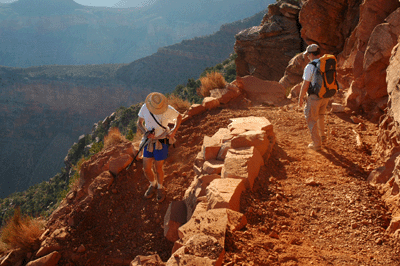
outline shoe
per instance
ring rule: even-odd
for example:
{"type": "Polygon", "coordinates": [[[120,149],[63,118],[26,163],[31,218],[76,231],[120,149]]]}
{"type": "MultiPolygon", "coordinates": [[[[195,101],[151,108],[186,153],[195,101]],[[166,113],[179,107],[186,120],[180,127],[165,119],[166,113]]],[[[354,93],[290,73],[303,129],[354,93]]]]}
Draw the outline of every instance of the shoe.
{"type": "Polygon", "coordinates": [[[321,147],[319,146],[315,146],[314,143],[310,143],[308,146],[309,149],[312,149],[316,151],[320,151],[321,149],[321,147]]]}
{"type": "Polygon", "coordinates": [[[144,197],[148,199],[152,197],[155,194],[156,190],[157,190],[155,186],[150,185],[144,195],[144,197]]]}
{"type": "Polygon", "coordinates": [[[159,201],[159,203],[163,201],[164,201],[165,197],[165,192],[164,188],[161,188],[157,189],[157,195],[156,197],[158,203],[159,201]]]}

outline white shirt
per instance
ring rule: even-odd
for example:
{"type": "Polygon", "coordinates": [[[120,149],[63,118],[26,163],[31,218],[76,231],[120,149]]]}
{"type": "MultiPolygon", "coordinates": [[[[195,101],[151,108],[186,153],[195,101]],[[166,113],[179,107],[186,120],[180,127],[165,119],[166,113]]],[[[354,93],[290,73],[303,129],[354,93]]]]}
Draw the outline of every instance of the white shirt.
{"type": "MultiPolygon", "coordinates": [[[[147,131],[149,131],[153,129],[155,129],[155,137],[157,137],[164,133],[165,129],[163,128],[159,125],[157,123],[151,115],[146,105],[147,104],[143,104],[138,114],[139,117],[144,119],[145,123],[145,127],[147,131]]],[[[156,118],[158,122],[169,130],[168,125],[170,123],[175,123],[176,119],[180,113],[173,108],[172,106],[168,105],[168,107],[167,111],[161,114],[153,114],[155,118],[156,118]]]]}
{"type": "MultiPolygon", "coordinates": [[[[313,86],[316,82],[315,77],[316,79],[315,66],[312,64],[310,63],[305,67],[302,79],[306,81],[311,81],[311,83],[313,86]]],[[[312,61],[317,63],[317,66],[319,66],[319,59],[316,59],[312,61]]]]}

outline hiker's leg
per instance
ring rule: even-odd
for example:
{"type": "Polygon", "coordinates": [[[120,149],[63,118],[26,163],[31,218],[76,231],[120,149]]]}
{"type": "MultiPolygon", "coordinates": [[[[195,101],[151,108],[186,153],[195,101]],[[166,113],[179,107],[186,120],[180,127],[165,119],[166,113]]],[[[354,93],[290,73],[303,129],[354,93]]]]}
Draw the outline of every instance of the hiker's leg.
{"type": "Polygon", "coordinates": [[[318,125],[318,129],[321,139],[325,139],[326,134],[325,133],[325,118],[327,106],[329,102],[329,99],[321,99],[320,102],[319,106],[318,125]]]}
{"type": "Polygon", "coordinates": [[[155,161],[155,168],[157,175],[157,182],[159,187],[163,187],[164,173],[163,168],[164,160],[160,160],[162,161],[155,161]]]}
{"type": "Polygon", "coordinates": [[[152,169],[153,164],[154,160],[154,158],[143,157],[143,170],[147,179],[148,179],[150,183],[154,186],[156,185],[156,181],[154,173],[152,169]]]}
{"type": "Polygon", "coordinates": [[[162,187],[163,185],[164,173],[163,169],[163,165],[165,160],[168,156],[168,152],[169,148],[167,144],[162,144],[162,149],[160,150],[154,150],[155,168],[157,175],[157,181],[159,185],[159,187],[162,187]]]}
{"type": "Polygon", "coordinates": [[[318,131],[318,127],[317,123],[318,119],[318,105],[319,97],[313,94],[308,96],[305,108],[305,114],[306,120],[311,136],[311,138],[313,142],[315,147],[320,147],[321,145],[321,139],[318,131]]]}

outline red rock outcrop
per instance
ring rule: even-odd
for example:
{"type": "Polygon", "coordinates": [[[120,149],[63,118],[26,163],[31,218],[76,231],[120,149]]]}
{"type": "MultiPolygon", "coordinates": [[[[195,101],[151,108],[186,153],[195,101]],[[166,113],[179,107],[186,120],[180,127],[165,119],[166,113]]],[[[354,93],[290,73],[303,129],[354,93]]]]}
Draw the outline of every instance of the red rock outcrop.
{"type": "Polygon", "coordinates": [[[389,1],[365,1],[360,9],[360,22],[347,42],[344,51],[339,57],[339,64],[340,70],[345,76],[343,80],[345,85],[350,81],[349,88],[346,99],[347,105],[353,109],[361,108],[368,113],[374,110],[376,118],[383,113],[377,112],[386,108],[387,96],[386,69],[389,64],[390,55],[400,33],[399,21],[400,11],[395,9],[400,7],[399,1],[391,0],[389,1]]]}
{"type": "Polygon", "coordinates": [[[400,85],[400,37],[397,44],[392,51],[392,53],[387,71],[386,79],[387,83],[387,90],[389,97],[388,106],[385,110],[385,114],[381,118],[379,125],[379,134],[377,138],[377,143],[374,152],[386,159],[385,165],[371,172],[368,179],[371,184],[379,188],[383,194],[383,198],[390,207],[393,214],[392,222],[387,231],[399,237],[400,233],[398,223],[400,212],[400,205],[398,204],[400,196],[399,192],[400,182],[400,130],[399,125],[400,119],[399,96],[398,88],[400,85]]]}
{"type": "Polygon", "coordinates": [[[347,38],[356,26],[358,21],[358,9],[363,0],[339,0],[335,1],[325,0],[310,0],[305,2],[301,9],[299,16],[299,21],[301,25],[301,36],[307,45],[312,43],[316,43],[320,46],[323,53],[329,52],[330,53],[337,54],[342,51],[347,38]]]}
{"type": "Polygon", "coordinates": [[[265,16],[260,26],[256,26],[242,31],[235,36],[236,40],[234,48],[238,56],[236,60],[237,72],[237,76],[243,76],[252,75],[263,80],[277,81],[281,78],[290,59],[297,53],[301,51],[301,42],[297,22],[297,18],[300,8],[296,1],[280,1],[277,3],[269,5],[269,12],[265,16]]]}

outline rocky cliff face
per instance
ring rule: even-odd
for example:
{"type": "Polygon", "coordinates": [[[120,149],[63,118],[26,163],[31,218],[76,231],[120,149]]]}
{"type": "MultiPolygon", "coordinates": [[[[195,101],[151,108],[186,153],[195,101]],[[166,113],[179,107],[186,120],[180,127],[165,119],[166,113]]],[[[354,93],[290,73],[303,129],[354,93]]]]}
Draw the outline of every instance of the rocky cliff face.
{"type": "Polygon", "coordinates": [[[282,76],[290,59],[302,50],[302,41],[300,37],[297,18],[300,8],[296,1],[279,1],[278,3],[269,5],[268,12],[265,16],[260,26],[255,26],[240,32],[236,36],[235,50],[238,56],[236,60],[237,70],[237,76],[243,76],[251,74],[256,77],[265,80],[278,81],[282,76]]]}
{"type": "Polygon", "coordinates": [[[349,89],[347,99],[347,105],[354,109],[361,108],[367,112],[374,111],[379,116],[386,105],[387,99],[386,69],[388,65],[391,52],[397,42],[397,38],[400,32],[399,27],[399,12],[400,2],[394,1],[365,1],[360,7],[360,19],[356,28],[346,43],[344,50],[339,57],[341,70],[348,81],[350,77],[350,82],[344,82],[343,85],[349,89]]]}

